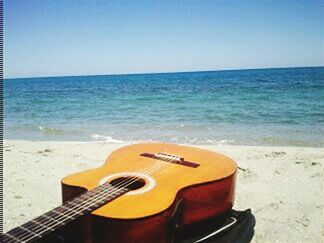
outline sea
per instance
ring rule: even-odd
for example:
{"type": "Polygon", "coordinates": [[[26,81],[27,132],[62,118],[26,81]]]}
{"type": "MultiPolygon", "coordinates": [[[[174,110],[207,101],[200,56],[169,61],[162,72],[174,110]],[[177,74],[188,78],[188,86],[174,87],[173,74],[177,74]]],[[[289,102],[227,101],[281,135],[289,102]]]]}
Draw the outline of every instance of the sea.
{"type": "Polygon", "coordinates": [[[218,144],[277,146],[301,146],[324,147],[324,67],[310,67],[308,68],[287,68],[216,71],[145,74],[78,76],[4,79],[4,138],[37,141],[58,141],[128,143],[161,141],[183,144],[218,144]]]}

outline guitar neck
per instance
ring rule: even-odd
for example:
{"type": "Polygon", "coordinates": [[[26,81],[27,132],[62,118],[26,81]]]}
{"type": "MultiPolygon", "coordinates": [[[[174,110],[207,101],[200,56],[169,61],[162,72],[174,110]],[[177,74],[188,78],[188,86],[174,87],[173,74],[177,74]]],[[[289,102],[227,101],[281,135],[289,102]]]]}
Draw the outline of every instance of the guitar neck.
{"type": "Polygon", "coordinates": [[[91,212],[105,204],[113,200],[129,191],[129,189],[122,187],[123,188],[118,188],[106,183],[90,191],[84,193],[79,196],[44,214],[18,227],[13,229],[1,236],[1,242],[31,242],[41,238],[50,233],[91,212]]]}

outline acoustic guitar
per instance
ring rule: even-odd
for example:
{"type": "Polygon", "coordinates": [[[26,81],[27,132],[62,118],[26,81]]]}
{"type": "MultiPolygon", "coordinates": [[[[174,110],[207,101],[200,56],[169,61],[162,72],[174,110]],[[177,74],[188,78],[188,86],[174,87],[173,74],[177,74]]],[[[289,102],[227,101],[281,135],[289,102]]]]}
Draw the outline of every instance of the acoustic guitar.
{"type": "Polygon", "coordinates": [[[70,242],[81,243],[134,242],[173,242],[176,234],[196,223],[223,214],[232,208],[234,200],[235,179],[237,168],[234,161],[223,155],[203,149],[164,143],[147,143],[130,145],[119,149],[110,154],[103,166],[86,171],[70,175],[62,179],[62,188],[63,204],[39,217],[11,230],[2,236],[2,242],[70,242]]]}

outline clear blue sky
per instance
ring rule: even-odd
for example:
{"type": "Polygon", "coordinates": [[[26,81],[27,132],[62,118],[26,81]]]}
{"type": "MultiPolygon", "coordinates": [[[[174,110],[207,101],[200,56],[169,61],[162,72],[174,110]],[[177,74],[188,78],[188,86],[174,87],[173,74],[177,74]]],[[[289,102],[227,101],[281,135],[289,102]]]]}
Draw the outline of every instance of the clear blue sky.
{"type": "Polygon", "coordinates": [[[223,0],[205,1],[201,0],[191,1],[153,1],[112,1],[26,0],[7,0],[4,5],[5,63],[5,77],[25,77],[104,74],[162,72],[273,67],[314,66],[324,66],[324,6],[323,1],[302,0],[284,1],[229,1],[223,0]]]}

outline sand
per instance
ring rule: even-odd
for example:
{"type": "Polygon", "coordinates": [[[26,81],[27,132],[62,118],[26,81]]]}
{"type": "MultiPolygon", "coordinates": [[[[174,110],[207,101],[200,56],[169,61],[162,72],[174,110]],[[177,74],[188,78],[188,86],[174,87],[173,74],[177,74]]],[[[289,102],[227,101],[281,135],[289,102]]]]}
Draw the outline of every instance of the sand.
{"type": "MultiPolygon", "coordinates": [[[[324,205],[323,182],[324,148],[288,147],[234,146],[226,145],[217,146],[199,146],[208,149],[224,153],[235,160],[239,167],[236,191],[235,210],[251,208],[256,218],[255,235],[252,242],[323,242],[324,232],[323,209],[324,205]]],[[[36,217],[61,204],[61,193],[60,182],[61,178],[69,174],[102,165],[110,152],[126,144],[61,142],[38,142],[6,140],[4,144],[4,232],[36,217]]]]}

